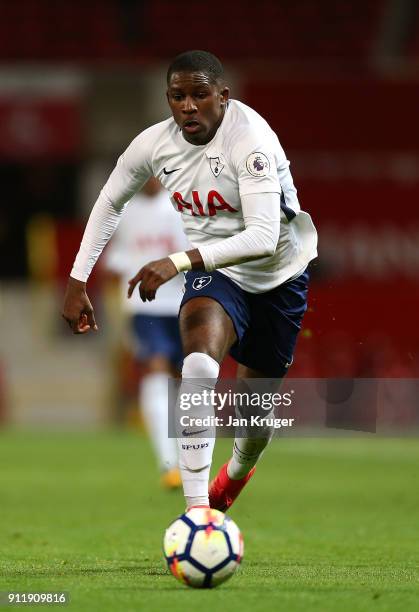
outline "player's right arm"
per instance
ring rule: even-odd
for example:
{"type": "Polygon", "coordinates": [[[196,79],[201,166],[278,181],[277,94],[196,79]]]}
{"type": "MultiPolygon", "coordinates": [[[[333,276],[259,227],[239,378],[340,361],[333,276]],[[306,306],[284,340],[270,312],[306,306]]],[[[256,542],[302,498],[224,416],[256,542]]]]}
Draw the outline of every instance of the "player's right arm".
{"type": "Polygon", "coordinates": [[[71,329],[74,334],[83,334],[91,330],[96,331],[98,328],[95,319],[93,308],[86,291],[86,283],[70,277],[68,281],[64,299],[64,306],[62,316],[69,324],[71,329]]]}
{"type": "Polygon", "coordinates": [[[79,250],[72,269],[65,294],[62,316],[68,323],[74,334],[82,334],[92,330],[97,330],[93,308],[86,292],[86,284],[92,269],[107,243],[116,229],[126,204],[152,174],[148,142],[148,129],[133,141],[119,159],[107,182],[101,191],[90,215],[79,250]]]}

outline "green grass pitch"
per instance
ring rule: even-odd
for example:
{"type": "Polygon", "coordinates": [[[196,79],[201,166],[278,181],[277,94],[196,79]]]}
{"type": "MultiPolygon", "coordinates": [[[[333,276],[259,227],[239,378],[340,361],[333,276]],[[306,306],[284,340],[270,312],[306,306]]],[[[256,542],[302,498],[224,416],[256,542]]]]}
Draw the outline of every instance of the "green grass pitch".
{"type": "MultiPolygon", "coordinates": [[[[191,590],[176,582],[166,569],[161,555],[161,541],[164,529],[184,508],[181,494],[161,491],[147,439],[132,432],[78,433],[20,433],[0,431],[0,591],[70,591],[71,603],[63,609],[82,611],[183,611],[188,609],[258,611],[406,611],[419,609],[419,443],[414,439],[301,439],[275,440],[265,455],[252,482],[230,512],[245,534],[245,558],[239,573],[223,586],[209,591],[191,590]]],[[[229,455],[230,441],[219,440],[214,464],[217,468],[229,455]]]]}

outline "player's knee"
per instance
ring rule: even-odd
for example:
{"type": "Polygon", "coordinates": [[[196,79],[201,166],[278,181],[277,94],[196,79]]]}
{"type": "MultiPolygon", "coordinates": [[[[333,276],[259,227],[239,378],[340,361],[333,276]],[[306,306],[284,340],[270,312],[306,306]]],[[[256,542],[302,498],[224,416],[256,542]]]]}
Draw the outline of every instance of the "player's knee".
{"type": "Polygon", "coordinates": [[[182,378],[186,379],[189,378],[199,378],[214,379],[218,378],[220,366],[212,357],[204,353],[196,352],[190,354],[184,359],[182,371],[182,378]]]}

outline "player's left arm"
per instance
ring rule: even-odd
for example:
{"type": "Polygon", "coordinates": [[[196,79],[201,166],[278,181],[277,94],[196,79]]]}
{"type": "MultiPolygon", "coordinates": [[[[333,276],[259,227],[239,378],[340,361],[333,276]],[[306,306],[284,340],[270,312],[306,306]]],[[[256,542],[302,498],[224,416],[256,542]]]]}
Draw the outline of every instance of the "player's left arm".
{"type": "Polygon", "coordinates": [[[270,193],[250,194],[242,197],[242,206],[245,229],[234,236],[221,240],[215,244],[203,246],[184,252],[173,254],[163,259],[151,262],[144,266],[129,282],[128,297],[131,297],[136,285],[140,283],[139,294],[143,301],[150,301],[154,299],[158,288],[182,271],[186,271],[191,269],[209,271],[254,260],[273,255],[276,249],[280,232],[280,193],[270,193]]]}
{"type": "Polygon", "coordinates": [[[261,143],[260,136],[256,130],[245,127],[231,139],[235,142],[231,152],[231,162],[236,171],[245,228],[242,232],[211,245],[206,245],[193,250],[174,254],[166,258],[146,264],[129,282],[128,295],[130,298],[136,286],[140,282],[140,296],[143,301],[155,299],[157,288],[180,272],[193,269],[209,271],[234,265],[273,255],[277,247],[280,231],[281,203],[280,199],[281,189],[278,176],[273,141],[269,131],[266,135],[267,145],[261,143]]]}
{"type": "Polygon", "coordinates": [[[128,297],[131,297],[136,286],[140,283],[139,292],[142,302],[151,301],[155,299],[157,289],[163,284],[176,276],[179,272],[194,269],[205,269],[205,265],[198,249],[193,249],[185,252],[176,253],[162,259],[151,262],[142,267],[139,271],[128,283],[128,297]]]}

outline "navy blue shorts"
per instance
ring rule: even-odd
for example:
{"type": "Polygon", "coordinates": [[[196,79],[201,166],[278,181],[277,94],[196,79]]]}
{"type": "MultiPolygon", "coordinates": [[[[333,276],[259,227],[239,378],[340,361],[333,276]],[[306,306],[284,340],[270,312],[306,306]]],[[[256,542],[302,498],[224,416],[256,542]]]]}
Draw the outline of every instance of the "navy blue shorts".
{"type": "Polygon", "coordinates": [[[152,316],[137,314],[132,318],[132,325],[137,347],[136,355],[139,360],[145,361],[157,355],[164,356],[174,365],[178,367],[181,365],[183,356],[177,316],[152,316]]]}
{"type": "Polygon", "coordinates": [[[307,270],[297,278],[284,283],[265,293],[255,294],[244,291],[233,281],[218,271],[207,273],[196,271],[190,271],[185,274],[185,291],[181,306],[191,299],[198,297],[208,297],[218,301],[232,320],[238,339],[231,349],[230,354],[237,362],[253,369],[261,371],[266,377],[283,377],[291,364],[297,337],[307,305],[307,294],[309,274],[307,270]]]}

